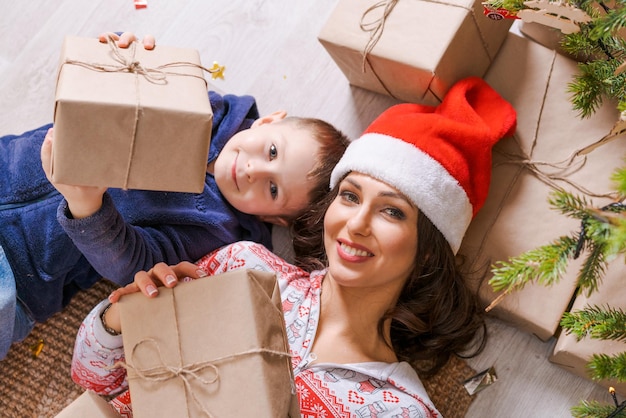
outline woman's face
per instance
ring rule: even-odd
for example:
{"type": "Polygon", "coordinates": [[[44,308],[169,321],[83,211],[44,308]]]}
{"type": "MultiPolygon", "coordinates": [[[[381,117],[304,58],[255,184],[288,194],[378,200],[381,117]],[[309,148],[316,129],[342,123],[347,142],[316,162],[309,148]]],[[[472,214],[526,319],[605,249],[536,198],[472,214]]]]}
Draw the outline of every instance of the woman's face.
{"type": "Polygon", "coordinates": [[[392,187],[367,175],[352,172],[340,183],[338,195],[329,207],[324,219],[324,243],[329,265],[329,273],[334,281],[343,286],[354,287],[384,287],[399,293],[413,267],[417,248],[417,225],[418,209],[402,194],[392,187]]]}

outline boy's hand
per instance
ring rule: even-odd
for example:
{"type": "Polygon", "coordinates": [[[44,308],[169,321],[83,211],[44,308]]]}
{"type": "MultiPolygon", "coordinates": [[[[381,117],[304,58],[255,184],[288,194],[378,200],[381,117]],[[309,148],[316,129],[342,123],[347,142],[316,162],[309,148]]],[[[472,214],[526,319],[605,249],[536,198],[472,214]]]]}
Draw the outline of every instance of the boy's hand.
{"type": "Polygon", "coordinates": [[[43,169],[49,181],[65,198],[68,204],[68,207],[74,219],[78,219],[85,218],[94,214],[101,208],[103,196],[107,189],[106,187],[84,186],[77,186],[55,183],[52,179],[51,167],[52,157],[52,143],[54,139],[54,135],[53,128],[49,128],[41,148],[41,158],[43,169]]]}
{"type": "Polygon", "coordinates": [[[126,286],[115,290],[109,295],[109,302],[114,303],[118,301],[124,295],[138,292],[142,292],[146,296],[151,298],[156,296],[159,293],[157,287],[162,286],[171,288],[177,285],[180,281],[184,281],[206,277],[207,273],[194,264],[189,262],[182,262],[174,266],[170,266],[164,263],[158,263],[153,268],[148,271],[141,271],[136,273],[134,281],[126,286]]]}
{"type": "MultiPolygon", "coordinates": [[[[138,38],[131,32],[125,32],[120,36],[114,33],[108,32],[99,35],[99,41],[103,43],[107,43],[110,37],[115,40],[120,48],[126,48],[133,42],[138,41],[138,38]]],[[[150,50],[154,49],[155,45],[155,40],[154,36],[150,35],[146,35],[143,39],[143,45],[146,50],[150,50]]]]}

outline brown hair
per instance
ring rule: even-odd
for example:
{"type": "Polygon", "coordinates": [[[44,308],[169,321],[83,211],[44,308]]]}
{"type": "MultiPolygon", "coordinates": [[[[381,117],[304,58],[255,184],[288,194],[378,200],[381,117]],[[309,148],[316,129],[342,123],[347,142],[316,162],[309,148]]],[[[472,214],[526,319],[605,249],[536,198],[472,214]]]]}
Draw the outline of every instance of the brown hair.
{"type": "MultiPolygon", "coordinates": [[[[424,375],[434,375],[454,355],[467,358],[480,354],[486,342],[486,326],[483,311],[480,307],[477,295],[470,287],[460,257],[456,257],[448,243],[441,233],[420,210],[418,214],[417,237],[418,243],[415,258],[415,266],[407,280],[395,307],[379,320],[379,334],[384,338],[383,327],[385,320],[391,318],[391,345],[400,360],[409,362],[424,375]]],[[[308,211],[297,218],[292,225],[293,243],[295,255],[295,264],[308,271],[326,268],[327,262],[323,240],[323,220],[327,209],[337,195],[338,185],[308,211]]]]}
{"type": "Polygon", "coordinates": [[[391,343],[399,359],[410,362],[424,374],[432,375],[447,363],[451,355],[457,355],[461,357],[473,357],[481,352],[486,342],[486,324],[477,294],[469,285],[469,274],[465,271],[460,257],[455,256],[449,244],[442,234],[420,210],[418,214],[418,242],[415,260],[415,266],[405,285],[395,307],[379,322],[379,331],[382,331],[383,320],[391,317],[391,343]]]}
{"type": "MultiPolygon", "coordinates": [[[[323,199],[329,192],[330,175],[333,169],[340,159],[349,144],[349,140],[346,135],[331,124],[323,120],[314,118],[295,117],[291,116],[284,119],[285,122],[295,123],[299,128],[311,131],[320,145],[319,151],[315,157],[315,164],[312,170],[307,174],[307,179],[313,180],[313,185],[309,193],[310,208],[315,207],[319,201],[323,199]]],[[[301,213],[287,219],[292,223],[301,213]]],[[[302,212],[305,213],[310,209],[308,208],[302,212]]]]}

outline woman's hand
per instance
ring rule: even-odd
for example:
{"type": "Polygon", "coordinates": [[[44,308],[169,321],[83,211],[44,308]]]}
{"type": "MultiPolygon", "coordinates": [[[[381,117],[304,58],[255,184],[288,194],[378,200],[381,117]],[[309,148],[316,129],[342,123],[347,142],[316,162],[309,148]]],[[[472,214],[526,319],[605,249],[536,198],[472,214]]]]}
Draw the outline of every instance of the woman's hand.
{"type": "MultiPolygon", "coordinates": [[[[115,40],[120,48],[126,48],[133,42],[138,41],[138,38],[131,32],[125,32],[120,36],[116,34],[111,32],[99,34],[99,41],[103,43],[107,43],[110,37],[115,40]]],[[[155,40],[154,36],[150,35],[146,35],[143,39],[143,45],[146,50],[150,50],[154,49],[155,45],[155,40]]]]}
{"type": "Polygon", "coordinates": [[[142,292],[146,297],[155,297],[158,293],[158,286],[164,286],[170,288],[174,287],[181,281],[186,281],[206,277],[207,273],[194,264],[189,262],[182,262],[174,266],[170,266],[164,263],[158,263],[153,268],[148,271],[141,271],[135,274],[134,282],[113,291],[108,298],[111,303],[115,303],[124,295],[138,292],[142,292]]]}
{"type": "Polygon", "coordinates": [[[52,178],[51,168],[52,156],[52,145],[54,138],[54,129],[50,128],[47,133],[41,148],[41,156],[42,166],[47,178],[50,182],[65,198],[68,204],[68,207],[74,219],[80,219],[90,216],[99,210],[102,205],[103,196],[107,189],[106,187],[84,186],[77,186],[55,183],[52,178]]]}

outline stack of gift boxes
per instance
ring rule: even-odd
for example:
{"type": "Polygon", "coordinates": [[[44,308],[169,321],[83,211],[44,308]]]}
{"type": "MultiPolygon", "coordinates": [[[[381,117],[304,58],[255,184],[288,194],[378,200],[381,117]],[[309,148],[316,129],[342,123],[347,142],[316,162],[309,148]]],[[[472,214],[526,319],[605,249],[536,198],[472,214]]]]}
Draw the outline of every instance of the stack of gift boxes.
{"type": "MultiPolygon", "coordinates": [[[[626,143],[615,140],[596,149],[583,161],[574,159],[577,170],[561,166],[576,151],[606,136],[619,117],[612,102],[600,107],[591,119],[581,119],[573,109],[566,89],[577,69],[577,62],[530,38],[510,31],[512,20],[493,21],[485,16],[480,0],[411,1],[339,0],[319,34],[319,40],[352,85],[410,102],[437,105],[454,82],[469,76],[481,76],[518,110],[517,134],[500,142],[494,149],[494,167],[489,199],[469,228],[461,250],[472,261],[474,269],[487,271],[487,277],[477,288],[486,307],[498,296],[489,286],[489,266],[577,231],[581,227],[549,207],[550,180],[577,194],[562,178],[600,194],[611,192],[610,174],[625,161],[626,143]],[[529,160],[539,167],[546,176],[540,177],[530,169],[529,160]]],[[[203,184],[212,116],[197,52],[163,47],[146,55],[143,50],[121,51],[96,41],[68,38],[64,47],[58,79],[55,119],[57,136],[64,141],[55,141],[53,175],[57,180],[78,184],[171,191],[198,192],[203,184]],[[163,173],[163,166],[178,167],[174,173],[163,173]],[[170,163],[178,156],[184,157],[184,163],[170,163]],[[189,163],[189,155],[197,156],[195,165],[189,163]],[[188,63],[171,69],[168,63],[188,63]],[[153,163],[165,157],[169,164],[153,163]]],[[[142,298],[124,298],[126,318],[161,318],[152,329],[139,320],[125,324],[124,338],[135,417],[142,418],[174,408],[169,417],[185,410],[228,416],[230,389],[235,400],[244,381],[258,400],[253,415],[263,409],[271,416],[298,415],[291,391],[290,363],[284,358],[260,351],[287,352],[277,290],[274,279],[248,272],[236,274],[228,280],[206,281],[206,289],[192,289],[189,283],[161,295],[163,306],[154,300],[144,306],[142,298]],[[178,377],[162,383],[140,371],[171,368],[201,367],[211,380],[219,374],[220,385],[207,385],[178,377]],[[222,314],[227,294],[236,295],[238,313],[222,314]],[[276,317],[266,330],[255,318],[272,318],[272,314],[258,314],[268,308],[276,317]],[[241,307],[250,307],[250,321],[239,320],[241,307]]],[[[558,284],[548,287],[533,283],[501,300],[490,313],[544,340],[558,337],[551,361],[585,377],[585,365],[591,353],[613,353],[626,351],[626,343],[581,340],[558,332],[562,312],[592,303],[626,308],[617,269],[610,269],[600,289],[588,298],[577,294],[576,283],[577,264],[573,263],[558,284]]],[[[104,417],[111,413],[87,393],[69,408],[100,408],[104,417]]],[[[620,393],[626,394],[625,386],[603,381],[616,387],[620,393]]],[[[595,207],[607,203],[598,198],[595,207]]]]}
{"type": "MultiPolygon", "coordinates": [[[[513,19],[492,20],[484,16],[482,2],[457,0],[404,2],[400,1],[339,0],[318,38],[351,85],[418,104],[437,105],[451,84],[467,76],[481,76],[516,108],[518,115],[517,134],[498,143],[494,150],[494,169],[488,200],[469,228],[461,250],[472,263],[471,270],[487,272],[487,276],[476,284],[485,307],[499,297],[488,283],[491,265],[552,242],[558,237],[577,233],[582,225],[550,208],[548,198],[555,185],[580,196],[577,186],[598,194],[590,200],[598,208],[611,201],[603,196],[615,189],[609,178],[614,170],[624,164],[626,144],[619,140],[604,144],[583,157],[569,158],[576,152],[594,143],[609,133],[619,118],[615,103],[604,103],[591,118],[583,119],[573,109],[567,86],[578,72],[577,62],[559,51],[555,30],[536,24],[520,31],[511,29],[513,19]]],[[[609,269],[600,289],[589,298],[577,294],[576,277],[580,263],[576,261],[569,265],[566,273],[558,283],[549,287],[538,284],[527,284],[523,290],[507,294],[489,313],[545,340],[557,339],[551,361],[583,377],[588,377],[585,367],[592,353],[614,353],[626,351],[626,343],[584,339],[579,342],[572,336],[560,331],[559,324],[563,313],[570,309],[579,309],[589,303],[626,308],[626,299],[620,285],[620,267],[609,269]]],[[[619,393],[626,394],[626,385],[613,382],[598,382],[605,386],[614,386],[619,393]]]]}

